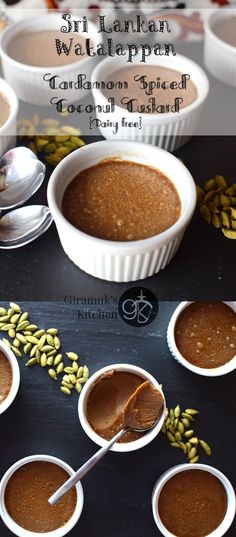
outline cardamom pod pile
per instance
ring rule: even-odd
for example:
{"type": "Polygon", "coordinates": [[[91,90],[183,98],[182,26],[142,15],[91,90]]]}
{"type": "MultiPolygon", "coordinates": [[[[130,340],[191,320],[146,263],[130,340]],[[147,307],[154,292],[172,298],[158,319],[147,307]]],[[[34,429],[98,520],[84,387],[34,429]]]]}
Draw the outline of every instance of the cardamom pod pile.
{"type": "Polygon", "coordinates": [[[59,375],[62,375],[60,389],[66,395],[70,395],[73,388],[79,394],[83,386],[89,378],[89,370],[87,366],[79,366],[77,353],[69,352],[65,353],[68,359],[66,365],[61,352],[60,354],[61,342],[58,336],[57,328],[41,329],[36,324],[30,324],[29,316],[28,312],[22,312],[21,307],[11,301],[8,309],[0,307],[0,331],[6,332],[12,341],[10,341],[6,338],[3,338],[3,342],[11,349],[18,358],[22,358],[24,353],[29,358],[25,365],[28,367],[35,365],[39,365],[43,368],[48,367],[48,374],[51,379],[57,380],[59,375]]]}
{"type": "Polygon", "coordinates": [[[46,162],[55,167],[62,159],[73,151],[85,145],[85,142],[80,138],[81,130],[69,125],[61,125],[59,120],[48,118],[40,120],[38,114],[35,114],[31,120],[24,118],[19,119],[18,124],[18,136],[30,140],[29,147],[36,155],[41,154],[46,162]]]}
{"type": "Polygon", "coordinates": [[[173,448],[181,449],[188,459],[188,462],[193,464],[198,462],[199,460],[198,448],[201,447],[208,456],[211,456],[211,447],[203,440],[198,438],[195,434],[193,427],[194,416],[195,416],[199,413],[197,410],[189,408],[182,412],[179,404],[174,408],[166,409],[166,415],[164,424],[161,431],[166,435],[169,440],[170,444],[173,448]]]}
{"type": "Polygon", "coordinates": [[[229,186],[228,186],[227,182],[223,176],[216,175],[214,179],[210,179],[204,184],[204,188],[202,188],[197,185],[197,194],[200,213],[203,219],[210,224],[212,224],[215,228],[219,228],[223,232],[224,236],[230,239],[236,239],[236,182],[229,186]]]}

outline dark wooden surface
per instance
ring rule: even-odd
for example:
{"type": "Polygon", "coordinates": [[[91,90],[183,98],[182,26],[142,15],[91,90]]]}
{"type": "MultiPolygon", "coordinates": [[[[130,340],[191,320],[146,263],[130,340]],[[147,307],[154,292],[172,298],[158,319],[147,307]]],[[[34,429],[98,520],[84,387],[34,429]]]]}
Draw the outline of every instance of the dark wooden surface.
{"type": "MultiPolygon", "coordinates": [[[[0,249],[0,265],[1,269],[0,286],[0,298],[8,300],[11,295],[16,299],[27,300],[63,300],[65,295],[90,296],[114,295],[119,297],[125,290],[139,283],[118,284],[97,279],[83,272],[71,262],[62,249],[54,223],[49,231],[36,241],[20,249],[4,251],[0,249]]],[[[152,290],[160,300],[199,299],[235,299],[235,283],[234,268],[236,257],[236,242],[225,238],[220,230],[217,230],[203,221],[197,209],[177,254],[168,266],[158,274],[143,281],[142,285],[152,290]]],[[[236,137],[196,137],[177,152],[177,156],[182,157],[197,183],[202,183],[216,174],[222,174],[231,182],[236,180],[235,159],[236,137]]],[[[47,203],[46,196],[47,183],[51,170],[48,169],[47,177],[39,192],[28,202],[33,204],[42,203],[47,203]]]]}
{"type": "MultiPolygon", "coordinates": [[[[235,373],[213,379],[197,376],[179,365],[171,356],[166,343],[166,331],[169,319],[178,303],[160,302],[158,317],[149,326],[141,328],[130,327],[120,319],[78,319],[78,309],[85,311],[90,306],[71,306],[60,303],[21,303],[22,308],[29,310],[31,322],[45,328],[55,326],[59,329],[64,351],[72,350],[80,354],[81,364],[86,363],[92,373],[105,365],[120,362],[131,363],[145,368],[162,383],[168,406],[179,404],[183,407],[197,407],[201,412],[195,423],[196,433],[211,444],[213,453],[211,458],[202,453],[201,462],[211,464],[225,473],[234,485],[236,481],[235,454],[235,373]]],[[[154,484],[163,471],[176,464],[186,462],[182,453],[170,447],[164,435],[160,433],[153,442],[141,450],[129,454],[109,453],[103,460],[83,481],[85,503],[81,519],[70,535],[74,537],[81,535],[88,537],[97,537],[101,535],[112,537],[153,537],[160,535],[153,521],[151,509],[151,495],[154,484]]],[[[39,453],[51,454],[64,459],[76,470],[98,448],[86,435],[80,425],[77,412],[77,395],[67,397],[60,393],[59,385],[48,377],[46,371],[38,367],[25,368],[23,358],[20,364],[21,382],[19,393],[13,405],[1,416],[0,457],[0,478],[16,460],[28,455],[39,453]]],[[[0,537],[10,537],[10,532],[0,521],[0,537]]],[[[226,537],[235,537],[236,527],[235,523],[228,532],[226,537]]],[[[95,313],[105,310],[104,306],[93,306],[89,309],[95,313]]],[[[12,292],[13,281],[9,282],[8,296],[15,298],[12,292]]],[[[106,311],[116,313],[118,309],[114,306],[106,306],[106,311]]]]}

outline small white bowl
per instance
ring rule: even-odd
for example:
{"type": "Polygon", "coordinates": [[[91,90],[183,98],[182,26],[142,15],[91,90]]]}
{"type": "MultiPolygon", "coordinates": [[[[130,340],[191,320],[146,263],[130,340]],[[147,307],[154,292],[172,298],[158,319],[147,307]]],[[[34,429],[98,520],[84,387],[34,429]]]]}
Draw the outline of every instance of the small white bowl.
{"type": "MultiPolygon", "coordinates": [[[[191,136],[195,133],[203,104],[207,96],[209,89],[209,84],[207,76],[201,68],[191,60],[179,54],[175,57],[159,56],[147,58],[146,66],[151,65],[164,67],[177,71],[190,74],[192,80],[196,85],[198,92],[198,96],[194,102],[177,113],[163,113],[159,114],[139,113],[131,113],[121,106],[115,105],[114,120],[118,121],[120,125],[123,117],[132,122],[139,121],[140,116],[142,119],[142,129],[123,127],[120,126],[118,133],[114,134],[113,127],[99,127],[102,135],[107,139],[112,139],[135,140],[152,144],[172,152],[188,141],[191,136]]],[[[112,80],[112,73],[129,65],[123,61],[118,57],[103,59],[94,70],[92,74],[92,83],[99,81],[112,80]]],[[[107,97],[98,89],[94,88],[92,92],[95,100],[95,104],[103,106],[109,105],[107,97]]],[[[107,121],[107,114],[103,112],[97,111],[97,118],[103,122],[107,121]]],[[[138,54],[133,60],[133,65],[140,63],[140,57],[138,54]]]]}
{"type": "MultiPolygon", "coordinates": [[[[8,27],[3,33],[0,45],[0,54],[2,61],[2,67],[5,79],[14,87],[19,99],[32,104],[49,106],[51,98],[55,96],[59,99],[67,99],[69,103],[81,100],[88,92],[84,90],[68,89],[67,91],[59,89],[55,93],[43,79],[44,74],[50,73],[52,76],[58,75],[67,80],[76,80],[79,73],[84,73],[89,79],[93,69],[98,61],[97,56],[91,57],[86,57],[78,61],[63,66],[55,67],[40,67],[32,66],[16,61],[8,54],[7,49],[8,45],[13,39],[17,39],[19,33],[35,32],[49,30],[59,30],[63,23],[60,13],[48,13],[37,17],[27,18],[19,21],[8,27]]],[[[89,21],[88,26],[88,33],[82,33],[87,38],[92,38],[96,46],[101,41],[95,25],[89,21]]]]}
{"type": "Polygon", "coordinates": [[[9,349],[0,339],[0,350],[5,356],[8,360],[11,366],[12,372],[12,385],[10,391],[8,395],[2,402],[0,405],[0,414],[2,414],[12,404],[17,394],[19,388],[20,380],[20,371],[17,359],[16,358],[11,349],[9,349]]]}
{"type": "Polygon", "coordinates": [[[0,159],[4,152],[8,149],[14,147],[16,140],[16,121],[18,110],[18,100],[15,92],[9,84],[4,80],[0,77],[0,91],[6,98],[9,103],[10,107],[10,113],[8,118],[4,125],[0,126],[0,159]]]}
{"type": "Polygon", "coordinates": [[[205,64],[209,72],[216,78],[227,84],[236,87],[236,71],[235,67],[236,63],[236,47],[233,46],[220,39],[214,32],[214,24],[229,18],[233,15],[236,16],[236,9],[224,9],[222,10],[210,10],[211,14],[205,21],[204,27],[205,31],[204,48],[204,58],[205,64]]]}
{"type": "MultiPolygon", "coordinates": [[[[230,361],[223,365],[215,368],[203,368],[196,366],[192,364],[182,356],[176,344],[175,339],[175,328],[177,320],[184,309],[189,306],[192,302],[185,301],[181,302],[174,312],[169,323],[167,334],[167,340],[170,351],[175,359],[182,365],[191,371],[202,376],[215,377],[227,374],[236,369],[236,355],[230,361]]],[[[236,312],[236,302],[224,302],[235,312],[236,312]]]]}
{"type": "Polygon", "coordinates": [[[207,537],[222,537],[226,533],[233,521],[235,516],[236,506],[235,495],[233,487],[227,477],[217,469],[211,466],[199,463],[191,464],[188,463],[175,466],[163,473],[156,483],[153,491],[152,500],[152,511],[155,522],[159,530],[164,537],[176,537],[163,525],[158,512],[158,502],[159,496],[163,487],[168,480],[175,475],[183,471],[194,470],[206,470],[220,480],[225,490],[227,498],[227,509],[223,520],[216,530],[210,533],[207,537]]]}
{"type": "Polygon", "coordinates": [[[120,452],[129,452],[134,451],[143,447],[150,443],[158,434],[160,432],[164,422],[166,410],[166,405],[164,395],[161,387],[157,380],[152,375],[142,368],[129,364],[113,364],[102,368],[92,375],[85,385],[79,397],[78,408],[79,417],[82,427],[91,440],[100,446],[103,447],[107,445],[107,441],[97,434],[89,424],[86,414],[88,397],[95,383],[101,376],[108,372],[113,370],[132,373],[138,375],[144,379],[144,381],[148,380],[156,388],[162,393],[164,400],[163,410],[160,418],[155,427],[145,434],[145,435],[134,441],[123,443],[117,443],[112,446],[111,451],[120,452]]]}
{"type": "Polygon", "coordinates": [[[170,262],[177,250],[195,209],[196,199],[196,190],[194,181],[186,167],[175,157],[169,153],[157,147],[137,142],[127,142],[103,141],[90,144],[75,151],[62,160],[53,172],[48,185],[48,203],[57,228],[63,249],[70,259],[79,267],[86,272],[94,276],[108,281],[125,282],[143,279],[160,271],[170,262]],[[63,195],[69,183],[82,170],[95,165],[107,157],[137,162],[158,168],[162,172],[172,181],[179,194],[182,206],[181,215],[177,222],[167,230],[155,236],[141,240],[123,242],[105,240],[91,236],[77,229],[68,222],[63,215],[61,209],[63,195]]]}
{"type": "Polygon", "coordinates": [[[77,498],[77,502],[75,510],[73,514],[66,524],[60,528],[50,532],[39,533],[37,532],[32,532],[21,527],[13,520],[6,509],[4,497],[7,484],[9,480],[16,470],[25,464],[37,461],[44,461],[53,463],[63,468],[68,473],[68,477],[74,475],[74,470],[65,462],[51,455],[33,455],[24,458],[18,461],[9,468],[2,478],[0,485],[0,516],[7,527],[18,537],[63,537],[70,532],[78,521],[81,515],[84,501],[83,489],[80,482],[76,484],[77,498]]]}

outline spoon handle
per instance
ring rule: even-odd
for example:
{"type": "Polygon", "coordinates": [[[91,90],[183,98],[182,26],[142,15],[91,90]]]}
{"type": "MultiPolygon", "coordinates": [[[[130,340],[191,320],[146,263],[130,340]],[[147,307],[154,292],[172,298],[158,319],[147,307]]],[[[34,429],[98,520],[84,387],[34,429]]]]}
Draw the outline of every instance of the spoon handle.
{"type": "Polygon", "coordinates": [[[65,494],[93,468],[102,458],[110,449],[113,445],[115,443],[123,436],[127,429],[124,428],[116,434],[106,445],[99,450],[83,465],[54,493],[49,499],[48,501],[51,505],[55,505],[61,498],[65,494]]]}

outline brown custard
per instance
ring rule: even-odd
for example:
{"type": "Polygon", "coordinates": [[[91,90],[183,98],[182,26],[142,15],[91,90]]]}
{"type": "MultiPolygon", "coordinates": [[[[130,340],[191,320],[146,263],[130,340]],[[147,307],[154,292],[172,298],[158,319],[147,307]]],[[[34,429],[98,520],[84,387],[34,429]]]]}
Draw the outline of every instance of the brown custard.
{"type": "MultiPolygon", "coordinates": [[[[160,66],[148,65],[134,65],[119,69],[113,73],[109,79],[115,84],[115,88],[110,90],[106,89],[102,91],[107,98],[113,97],[117,105],[123,107],[127,108],[127,104],[130,99],[135,99],[132,106],[135,109],[130,111],[136,111],[137,105],[143,105],[146,109],[138,111],[154,113],[158,110],[147,109],[152,105],[150,99],[155,98],[155,105],[173,106],[176,97],[184,99],[180,104],[180,108],[184,108],[194,102],[198,96],[197,88],[190,78],[186,83],[186,88],[179,89],[183,85],[182,80],[182,75],[180,72],[160,66]],[[151,91],[149,86],[153,81],[156,85],[151,91]],[[162,84],[166,83],[165,90],[163,86],[159,88],[157,83],[162,84]],[[126,81],[128,88],[123,88],[126,81]],[[123,82],[123,87],[119,84],[123,82]]],[[[165,111],[169,111],[165,107],[165,111]]]]}
{"type": "Polygon", "coordinates": [[[224,20],[222,20],[214,24],[213,29],[214,32],[216,36],[226,43],[235,47],[236,47],[236,16],[231,16],[231,17],[224,20]]]}
{"type": "Polygon", "coordinates": [[[2,351],[0,349],[0,404],[6,399],[11,389],[13,377],[12,369],[11,365],[9,361],[2,351]]]}
{"type": "MultiPolygon", "coordinates": [[[[15,38],[10,41],[7,48],[7,52],[10,57],[15,60],[26,65],[37,67],[57,67],[77,62],[86,57],[87,56],[77,55],[74,53],[74,49],[67,55],[63,53],[59,55],[57,52],[55,44],[55,39],[58,39],[65,44],[69,48],[71,36],[73,38],[74,34],[70,34],[69,37],[57,30],[45,30],[32,33],[19,33],[15,38]]],[[[76,34],[76,43],[83,47],[85,43],[85,37],[76,34]]]]}
{"type": "Polygon", "coordinates": [[[10,113],[10,105],[5,95],[0,92],[0,128],[6,123],[9,117],[10,113]]]}
{"type": "Polygon", "coordinates": [[[195,302],[186,307],[179,316],[176,323],[175,330],[175,341],[178,349],[184,358],[194,365],[204,368],[213,368],[221,366],[231,360],[236,354],[236,313],[227,305],[221,302],[195,302]]]}
{"type": "Polygon", "coordinates": [[[127,241],[143,239],[159,234],[173,225],[179,218],[181,211],[181,204],[179,196],[172,182],[161,172],[156,168],[133,162],[113,159],[115,160],[105,160],[96,165],[81,172],[73,179],[65,191],[62,202],[62,212],[66,219],[74,226],[85,233],[99,238],[116,241],[127,241]]]}
{"type": "Polygon", "coordinates": [[[221,523],[225,515],[227,504],[226,493],[224,488],[219,479],[214,476],[209,472],[200,470],[190,470],[180,472],[169,479],[163,487],[160,494],[158,502],[158,510],[162,522],[167,529],[177,537],[205,537],[215,530],[221,523]]]}
{"type": "MultiPolygon", "coordinates": [[[[110,439],[124,427],[124,414],[128,400],[133,395],[137,388],[143,384],[144,380],[142,377],[133,373],[111,370],[103,375],[97,380],[88,397],[86,414],[89,424],[98,435],[107,440],[110,439]]],[[[120,442],[129,442],[139,439],[144,433],[129,431],[121,438],[120,442]]],[[[163,406],[163,398],[159,399],[159,407],[160,413],[163,406]]],[[[143,417],[141,417],[144,421],[145,407],[143,417]]],[[[149,417],[150,419],[150,410],[149,417]]]]}
{"type": "Polygon", "coordinates": [[[68,473],[62,468],[54,463],[42,461],[35,461],[24,465],[14,472],[7,484],[5,491],[5,503],[7,511],[13,520],[21,527],[29,531],[43,533],[49,532],[57,529],[65,525],[74,513],[77,501],[77,494],[75,488],[71,489],[55,506],[51,506],[48,502],[49,497],[68,479],[68,473]]]}

